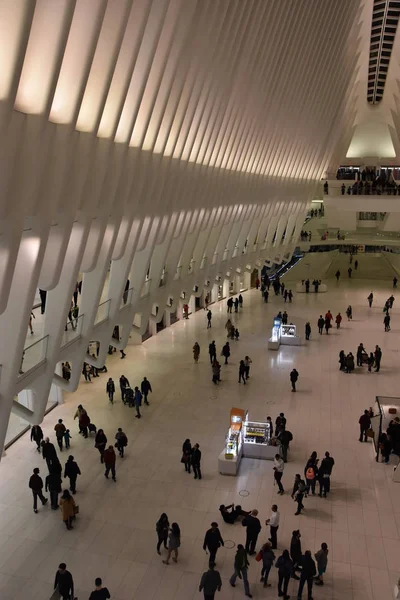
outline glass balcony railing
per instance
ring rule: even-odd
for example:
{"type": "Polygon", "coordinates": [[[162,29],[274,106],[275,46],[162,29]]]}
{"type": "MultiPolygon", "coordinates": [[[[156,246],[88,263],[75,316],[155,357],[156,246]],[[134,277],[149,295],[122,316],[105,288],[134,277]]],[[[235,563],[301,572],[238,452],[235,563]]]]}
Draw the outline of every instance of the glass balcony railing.
{"type": "Polygon", "coordinates": [[[125,291],[124,292],[121,301],[120,307],[121,309],[127,306],[132,304],[133,294],[134,288],[132,287],[125,291]]]}
{"type": "Polygon", "coordinates": [[[72,325],[68,322],[66,331],[64,331],[61,344],[61,348],[66,346],[74,340],[79,338],[82,332],[83,320],[84,316],[83,314],[74,319],[73,320],[72,325]]]}
{"type": "Polygon", "coordinates": [[[94,323],[94,325],[96,325],[108,319],[109,315],[110,307],[111,300],[109,299],[99,304],[94,323]]]}
{"type": "Polygon", "coordinates": [[[39,340],[28,346],[24,349],[19,370],[19,377],[21,377],[29,372],[33,370],[41,364],[46,360],[49,335],[47,335],[39,340]]]}

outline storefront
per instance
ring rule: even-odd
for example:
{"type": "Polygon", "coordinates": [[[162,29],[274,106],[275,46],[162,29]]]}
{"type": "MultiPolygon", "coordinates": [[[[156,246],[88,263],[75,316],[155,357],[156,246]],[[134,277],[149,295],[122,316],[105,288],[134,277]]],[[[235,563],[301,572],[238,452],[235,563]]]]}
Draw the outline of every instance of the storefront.
{"type": "Polygon", "coordinates": [[[278,350],[281,345],[286,345],[297,346],[302,344],[303,338],[297,335],[297,328],[295,324],[291,323],[283,325],[281,319],[275,318],[273,323],[273,327],[271,332],[271,336],[268,342],[268,349],[273,350],[278,350]]]}

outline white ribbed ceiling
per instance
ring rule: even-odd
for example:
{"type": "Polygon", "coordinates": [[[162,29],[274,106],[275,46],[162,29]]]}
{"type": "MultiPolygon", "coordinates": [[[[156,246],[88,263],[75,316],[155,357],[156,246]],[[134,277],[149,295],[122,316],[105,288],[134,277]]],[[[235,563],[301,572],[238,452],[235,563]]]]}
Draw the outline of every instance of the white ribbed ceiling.
{"type": "Polygon", "coordinates": [[[54,123],[71,126],[82,132],[181,160],[208,166],[269,176],[306,179],[319,179],[330,159],[338,126],[351,89],[357,58],[357,37],[354,29],[360,4],[357,0],[38,0],[0,0],[0,98],[18,111],[45,116],[54,123]]]}

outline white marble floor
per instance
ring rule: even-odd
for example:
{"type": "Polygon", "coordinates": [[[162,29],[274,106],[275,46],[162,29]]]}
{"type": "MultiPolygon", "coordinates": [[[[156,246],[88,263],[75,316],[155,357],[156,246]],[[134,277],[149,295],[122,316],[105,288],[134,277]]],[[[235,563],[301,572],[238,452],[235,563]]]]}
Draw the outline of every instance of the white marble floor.
{"type": "MultiPolygon", "coordinates": [[[[301,347],[282,347],[278,353],[268,352],[267,345],[272,318],[284,305],[280,297],[265,306],[255,289],[244,294],[244,312],[234,316],[242,338],[233,344],[231,365],[223,368],[221,386],[212,386],[207,348],[210,340],[215,339],[220,350],[224,340],[225,304],[213,306],[213,328],[207,331],[204,310],[178,323],[138,347],[129,347],[124,362],[115,355],[109,359],[109,374],[116,380],[122,372],[136,385],[145,374],[155,390],[141,420],[134,419],[134,411],[117,402],[111,407],[105,394],[106,374],[92,383],[84,383],[44,420],[44,431],[54,439],[53,428],[57,418],[62,417],[73,434],[71,451],[82,469],[76,499],[81,509],[74,531],[66,531],[59,514],[46,507],[34,515],[28,481],[32,468],[38,465],[45,476],[45,464],[26,435],[8,450],[0,465],[0,600],[46,600],[51,596],[53,576],[60,561],[65,561],[73,574],[79,600],[87,598],[96,576],[102,576],[114,600],[176,600],[201,599],[197,584],[208,560],[202,549],[203,535],[212,520],[218,520],[224,540],[244,541],[244,530],[239,523],[231,527],[221,522],[217,507],[222,503],[241,502],[245,509],[258,508],[262,522],[269,516],[271,503],[277,501],[282,518],[278,534],[279,551],[288,547],[292,530],[301,528],[303,548],[316,551],[325,540],[330,550],[325,586],[314,590],[314,599],[357,600],[388,600],[393,597],[393,585],[400,575],[400,485],[391,481],[392,469],[374,461],[372,444],[358,443],[358,418],[364,408],[373,404],[376,395],[398,396],[400,306],[394,306],[391,333],[383,333],[382,306],[390,291],[389,284],[354,280],[330,281],[328,294],[295,295],[293,304],[286,307],[291,317],[301,323],[310,318],[313,330],[311,342],[301,347]],[[237,479],[218,475],[216,458],[222,449],[231,406],[247,407],[253,420],[285,411],[294,439],[282,482],[289,491],[296,471],[301,473],[309,453],[330,451],[335,460],[330,498],[307,498],[305,512],[297,518],[290,494],[279,497],[273,485],[272,462],[244,459],[237,479]],[[78,434],[73,415],[78,403],[84,403],[93,421],[112,441],[117,427],[122,425],[130,440],[125,458],[117,463],[117,483],[105,480],[93,439],[84,440],[78,434]],[[178,564],[163,565],[156,551],[155,522],[163,511],[182,528],[182,543],[178,564]],[[341,349],[354,351],[361,340],[368,350],[378,343],[383,351],[382,372],[369,374],[363,368],[348,376],[338,371],[338,354],[341,349]],[[187,437],[201,445],[203,480],[197,481],[185,473],[180,462],[182,441],[187,437]],[[353,306],[354,320],[326,337],[316,334],[316,319],[327,310],[344,312],[350,302],[353,306]],[[238,361],[247,353],[253,360],[250,385],[237,384],[238,361]],[[294,365],[300,373],[297,395],[290,392],[289,372],[294,365]],[[195,340],[201,344],[200,364],[193,364],[191,349],[195,340]],[[375,306],[369,311],[366,298],[372,288],[375,293],[375,306]],[[250,492],[246,499],[238,495],[241,489],[250,492]]],[[[216,559],[224,582],[219,600],[233,600],[245,596],[240,582],[234,590],[229,584],[235,551],[221,548],[216,559]]],[[[252,558],[249,574],[253,598],[276,598],[277,569],[272,569],[271,588],[264,590],[259,582],[260,566],[252,558]]],[[[289,594],[296,596],[296,582],[290,582],[289,594]]],[[[265,526],[258,540],[265,542],[268,533],[265,526]]]]}

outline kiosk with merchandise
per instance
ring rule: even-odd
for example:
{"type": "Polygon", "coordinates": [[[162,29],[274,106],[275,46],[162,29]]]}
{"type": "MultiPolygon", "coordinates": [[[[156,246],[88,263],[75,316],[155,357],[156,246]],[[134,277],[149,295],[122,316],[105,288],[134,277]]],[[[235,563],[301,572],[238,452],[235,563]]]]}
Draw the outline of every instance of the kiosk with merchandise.
{"type": "Polygon", "coordinates": [[[293,323],[286,324],[282,324],[281,319],[275,317],[274,321],[271,336],[268,342],[268,349],[274,350],[278,350],[281,345],[289,345],[296,346],[302,344],[302,337],[297,336],[296,332],[297,328],[293,323]]]}
{"type": "Polygon", "coordinates": [[[261,422],[249,421],[247,412],[242,409],[232,408],[230,415],[230,427],[226,436],[225,445],[223,450],[218,457],[218,469],[221,474],[226,475],[236,475],[238,471],[240,463],[242,457],[255,458],[273,460],[278,450],[277,446],[273,444],[271,437],[270,426],[268,422],[261,422]]]}

